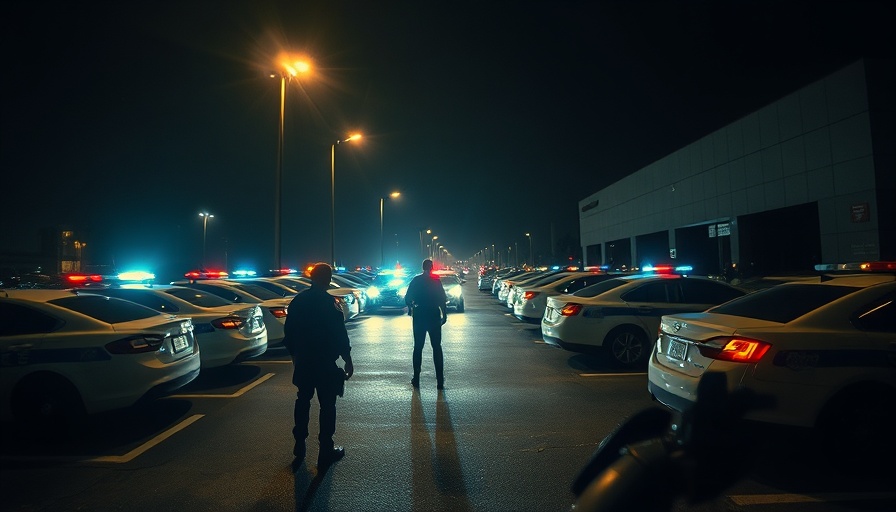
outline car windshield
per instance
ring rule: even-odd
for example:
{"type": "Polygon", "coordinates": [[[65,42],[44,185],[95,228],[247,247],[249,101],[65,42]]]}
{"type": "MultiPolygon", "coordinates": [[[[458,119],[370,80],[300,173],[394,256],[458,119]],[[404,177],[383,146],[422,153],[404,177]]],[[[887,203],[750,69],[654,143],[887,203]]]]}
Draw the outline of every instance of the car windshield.
{"type": "Polygon", "coordinates": [[[400,275],[390,274],[378,274],[372,284],[377,287],[382,288],[397,288],[402,286],[408,282],[409,277],[400,275]]]}
{"type": "Polygon", "coordinates": [[[440,276],[441,284],[446,287],[455,285],[459,285],[460,283],[457,277],[453,275],[447,275],[443,276],[440,276]]]}
{"type": "Polygon", "coordinates": [[[194,305],[201,307],[216,307],[230,305],[233,303],[221,297],[190,288],[171,288],[164,292],[186,301],[194,305]]]}
{"type": "Polygon", "coordinates": [[[160,315],[158,311],[149,308],[129,301],[95,295],[80,295],[49,300],[48,303],[80,313],[110,324],[133,321],[160,315]]]}
{"type": "Polygon", "coordinates": [[[714,313],[744,317],[782,323],[787,323],[831,302],[858,290],[860,288],[849,286],[827,285],[820,285],[784,284],[749,294],[709,310],[714,313]]]}
{"type": "Polygon", "coordinates": [[[571,294],[580,297],[594,297],[630,282],[624,279],[616,278],[612,278],[583,288],[571,294]]]}

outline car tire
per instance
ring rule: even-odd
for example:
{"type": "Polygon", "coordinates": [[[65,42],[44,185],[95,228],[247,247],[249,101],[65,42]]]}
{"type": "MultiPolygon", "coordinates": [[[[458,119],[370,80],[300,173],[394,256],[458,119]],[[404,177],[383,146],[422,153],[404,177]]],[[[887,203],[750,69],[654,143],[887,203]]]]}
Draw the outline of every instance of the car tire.
{"type": "Polygon", "coordinates": [[[646,336],[641,329],[633,326],[621,326],[612,330],[604,340],[603,346],[614,365],[625,368],[635,368],[645,362],[652,347],[648,344],[646,336]]]}
{"type": "Polygon", "coordinates": [[[78,423],[85,418],[85,409],[79,392],[71,382],[57,374],[49,373],[38,373],[27,377],[17,385],[11,400],[12,411],[14,416],[25,423],[38,428],[57,426],[60,422],[73,425],[78,423]]]}
{"type": "Polygon", "coordinates": [[[460,300],[457,305],[456,307],[456,311],[460,313],[464,312],[465,307],[464,305],[464,301],[462,300],[460,300]]]}

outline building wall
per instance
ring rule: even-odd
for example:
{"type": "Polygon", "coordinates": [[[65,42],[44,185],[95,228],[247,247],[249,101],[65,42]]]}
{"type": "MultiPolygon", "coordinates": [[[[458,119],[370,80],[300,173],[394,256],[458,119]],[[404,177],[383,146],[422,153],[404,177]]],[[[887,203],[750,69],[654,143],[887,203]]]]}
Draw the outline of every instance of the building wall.
{"type": "MultiPolygon", "coordinates": [[[[583,254],[589,254],[587,248],[614,240],[683,227],[720,222],[731,222],[736,232],[737,217],[807,203],[817,203],[823,261],[850,261],[880,258],[880,232],[874,156],[865,61],[858,61],[696,141],[580,201],[580,225],[583,254]]],[[[731,257],[736,263],[738,242],[733,240],[731,257]]],[[[675,248],[673,235],[669,247],[675,248]]],[[[603,262],[585,261],[590,265],[603,262]]]]}

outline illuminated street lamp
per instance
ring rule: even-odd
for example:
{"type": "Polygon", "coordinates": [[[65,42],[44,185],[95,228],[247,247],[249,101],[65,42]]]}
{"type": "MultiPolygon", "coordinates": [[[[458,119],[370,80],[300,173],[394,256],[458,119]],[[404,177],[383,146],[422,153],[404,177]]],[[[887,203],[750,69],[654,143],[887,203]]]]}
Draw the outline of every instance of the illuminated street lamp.
{"type": "Polygon", "coordinates": [[[525,233],[525,235],[529,240],[529,249],[530,249],[529,253],[529,257],[532,261],[530,263],[534,268],[535,264],[535,263],[532,250],[532,238],[530,233],[525,233]]]}
{"type": "Polygon", "coordinates": [[[361,139],[361,134],[354,134],[343,140],[337,140],[331,147],[331,261],[334,268],[336,267],[335,250],[335,147],[341,143],[361,139]]]}
{"type": "Polygon", "coordinates": [[[435,241],[439,238],[437,235],[434,235],[431,240],[430,247],[430,253],[429,255],[430,259],[434,260],[435,259],[436,247],[435,241]]]}
{"type": "Polygon", "coordinates": [[[276,269],[281,269],[281,242],[282,190],[284,130],[286,91],[286,85],[293,77],[310,72],[311,68],[309,62],[302,60],[289,62],[284,57],[279,65],[279,71],[271,71],[270,78],[280,78],[280,95],[279,130],[277,169],[275,183],[275,210],[274,233],[274,261],[276,269]]]}
{"type": "MultiPolygon", "coordinates": [[[[381,196],[380,201],[380,217],[381,251],[381,262],[380,267],[381,269],[385,266],[384,249],[384,224],[383,220],[384,212],[384,204],[385,198],[381,196]]],[[[394,198],[398,198],[401,192],[395,191],[391,193],[390,192],[389,197],[394,198]]]]}
{"type": "Polygon", "coordinates": [[[203,248],[201,266],[203,268],[205,268],[206,258],[206,240],[207,228],[208,220],[214,217],[214,215],[207,212],[200,212],[199,215],[203,221],[203,248]]]}

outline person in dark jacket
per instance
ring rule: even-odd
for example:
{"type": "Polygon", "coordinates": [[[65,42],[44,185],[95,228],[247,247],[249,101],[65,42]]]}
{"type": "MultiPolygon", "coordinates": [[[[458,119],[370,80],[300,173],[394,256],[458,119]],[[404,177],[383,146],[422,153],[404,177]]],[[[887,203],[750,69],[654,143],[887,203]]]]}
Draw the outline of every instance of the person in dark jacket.
{"type": "Polygon", "coordinates": [[[412,362],[413,366],[413,376],[411,383],[414,388],[419,388],[419,379],[422,362],[422,352],[428,332],[433,352],[433,357],[438,389],[444,389],[444,368],[443,353],[441,345],[441,326],[447,322],[446,294],[439,277],[432,272],[433,264],[432,260],[426,259],[422,263],[423,272],[412,279],[409,285],[405,296],[405,300],[409,313],[412,317],[414,345],[412,362]]]}
{"type": "Polygon", "coordinates": [[[291,355],[294,364],[293,383],[297,388],[297,398],[295,402],[293,435],[295,440],[292,468],[294,472],[303,464],[306,453],[305,441],[309,433],[310,402],[316,390],[320,409],[319,447],[318,468],[323,469],[344,456],[345,450],[340,446],[335,446],[333,438],[336,428],[336,396],[341,396],[345,381],[352,376],[354,370],[350,343],[341,309],[333,296],[327,292],[332,275],[332,269],[327,263],[315,264],[310,273],[312,286],[296,295],[289,305],[285,329],[284,345],[291,355]],[[340,356],[344,362],[344,368],[340,368],[335,362],[340,356]]]}

